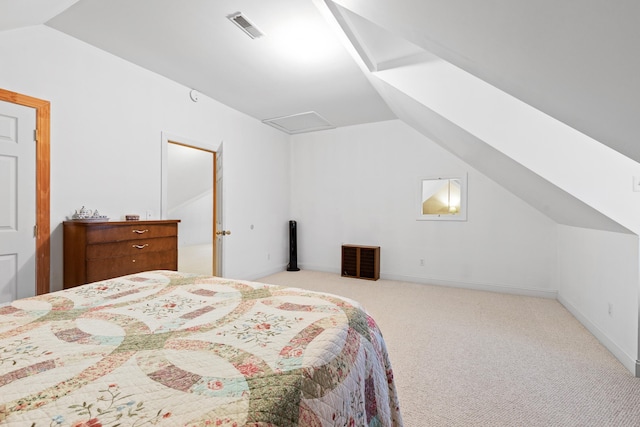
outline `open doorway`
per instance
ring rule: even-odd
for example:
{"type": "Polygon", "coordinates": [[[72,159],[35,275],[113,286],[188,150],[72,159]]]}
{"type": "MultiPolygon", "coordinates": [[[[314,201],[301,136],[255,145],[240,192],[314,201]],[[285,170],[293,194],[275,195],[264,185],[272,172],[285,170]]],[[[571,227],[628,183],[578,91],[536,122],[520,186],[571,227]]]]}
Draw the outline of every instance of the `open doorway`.
{"type": "Polygon", "coordinates": [[[166,149],[163,161],[163,218],[180,220],[178,239],[178,270],[182,271],[215,276],[219,270],[217,262],[215,231],[216,211],[216,151],[185,143],[179,138],[162,138],[166,149]]]}

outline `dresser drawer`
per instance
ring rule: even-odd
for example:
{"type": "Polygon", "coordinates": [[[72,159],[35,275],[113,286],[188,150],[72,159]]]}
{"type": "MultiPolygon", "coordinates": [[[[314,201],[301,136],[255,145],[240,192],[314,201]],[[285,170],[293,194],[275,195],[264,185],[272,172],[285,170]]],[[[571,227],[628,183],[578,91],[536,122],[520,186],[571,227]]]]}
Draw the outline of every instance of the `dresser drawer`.
{"type": "Polygon", "coordinates": [[[146,253],[173,250],[177,245],[177,237],[160,237],[162,238],[142,239],[138,240],[124,241],[87,245],[86,259],[98,259],[119,257],[126,256],[137,256],[146,253]]]}
{"type": "Polygon", "coordinates": [[[138,272],[152,270],[177,270],[177,251],[173,250],[168,250],[170,251],[141,253],[135,256],[126,256],[111,258],[87,260],[87,282],[92,282],[111,278],[123,275],[138,273],[138,272]]]}
{"type": "Polygon", "coordinates": [[[154,238],[161,237],[177,236],[177,224],[143,224],[122,225],[115,227],[110,225],[96,226],[89,228],[86,233],[86,238],[87,244],[133,240],[154,238]]]}

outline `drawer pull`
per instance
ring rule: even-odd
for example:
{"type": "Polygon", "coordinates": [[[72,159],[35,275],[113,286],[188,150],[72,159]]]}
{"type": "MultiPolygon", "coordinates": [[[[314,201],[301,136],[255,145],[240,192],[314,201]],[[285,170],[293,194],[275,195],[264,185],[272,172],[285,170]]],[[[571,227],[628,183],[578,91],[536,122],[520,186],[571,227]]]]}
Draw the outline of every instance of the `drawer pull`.
{"type": "Polygon", "coordinates": [[[149,246],[149,244],[145,244],[143,245],[133,245],[131,246],[138,249],[142,249],[149,246]]]}
{"type": "Polygon", "coordinates": [[[134,229],[133,232],[137,234],[143,234],[149,231],[148,229],[140,230],[138,230],[134,229]]]}

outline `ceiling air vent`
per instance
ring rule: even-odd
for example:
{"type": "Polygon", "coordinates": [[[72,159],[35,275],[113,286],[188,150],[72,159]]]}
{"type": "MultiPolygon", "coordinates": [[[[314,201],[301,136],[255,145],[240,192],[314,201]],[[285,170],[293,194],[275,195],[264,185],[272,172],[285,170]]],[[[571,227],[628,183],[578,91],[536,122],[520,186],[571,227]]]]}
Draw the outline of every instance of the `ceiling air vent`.
{"type": "Polygon", "coordinates": [[[336,127],[317,113],[313,111],[281,117],[263,120],[264,123],[276,128],[289,134],[294,134],[335,128],[336,127]]]}
{"type": "Polygon", "coordinates": [[[236,13],[228,16],[228,18],[249,36],[253,39],[263,36],[263,33],[259,30],[248,20],[243,16],[241,12],[236,13]]]}

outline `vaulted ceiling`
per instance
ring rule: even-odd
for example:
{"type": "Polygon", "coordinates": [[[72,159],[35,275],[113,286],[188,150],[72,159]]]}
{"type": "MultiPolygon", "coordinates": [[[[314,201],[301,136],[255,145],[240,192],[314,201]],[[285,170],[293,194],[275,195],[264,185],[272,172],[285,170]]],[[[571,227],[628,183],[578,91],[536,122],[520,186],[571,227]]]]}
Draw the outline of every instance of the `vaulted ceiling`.
{"type": "MultiPolygon", "coordinates": [[[[482,2],[471,0],[215,0],[1,0],[0,31],[27,25],[46,25],[194,89],[261,121],[312,112],[337,127],[397,118],[399,93],[373,80],[367,73],[433,57],[447,62],[636,161],[640,161],[640,54],[640,2],[628,0],[606,2],[599,0],[494,0],[482,2]],[[238,11],[265,35],[252,40],[227,18],[238,11]],[[346,44],[345,31],[352,39],[346,44]]],[[[488,149],[454,126],[440,136],[470,140],[465,149],[448,148],[526,200],[545,213],[549,200],[567,198],[541,178],[488,149]],[[472,144],[476,153],[475,161],[469,154],[472,144]],[[502,164],[500,171],[487,161],[502,164]]],[[[420,106],[401,118],[424,133],[437,139],[439,127],[428,128],[426,120],[431,112],[416,113],[420,106]]],[[[562,223],[563,206],[554,217],[562,223]]]]}
{"type": "Polygon", "coordinates": [[[490,2],[433,0],[402,0],[390,2],[385,0],[337,0],[345,9],[426,50],[635,160],[640,162],[640,141],[637,136],[640,131],[640,54],[640,2],[633,1],[567,0],[558,2],[553,0],[494,0],[490,2]]]}
{"type": "MultiPolygon", "coordinates": [[[[260,120],[314,111],[337,127],[395,118],[393,114],[360,71],[322,12],[325,2],[321,0],[191,0],[183,2],[167,0],[1,0],[0,29],[43,23],[197,90],[260,120]],[[240,11],[265,35],[251,40],[228,20],[226,16],[240,11]]],[[[640,2],[628,1],[573,0],[558,2],[554,0],[494,0],[489,2],[437,0],[339,0],[325,4],[337,4],[469,72],[635,160],[640,162],[640,101],[640,2]]],[[[385,40],[379,40],[380,50],[384,50],[385,40]]]]}

